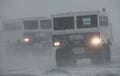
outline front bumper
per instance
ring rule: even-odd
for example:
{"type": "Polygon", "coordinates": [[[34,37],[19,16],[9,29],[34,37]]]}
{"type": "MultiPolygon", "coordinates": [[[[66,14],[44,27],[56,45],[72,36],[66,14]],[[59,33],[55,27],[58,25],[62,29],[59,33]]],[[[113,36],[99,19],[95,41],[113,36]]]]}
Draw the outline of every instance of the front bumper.
{"type": "Polygon", "coordinates": [[[101,45],[102,43],[102,39],[100,37],[99,33],[86,33],[84,34],[79,34],[69,35],[71,34],[65,35],[56,35],[52,37],[53,45],[55,47],[56,47],[55,43],[56,44],[59,43],[59,45],[57,45],[57,47],[84,47],[88,46],[91,47],[96,47],[101,45]]]}

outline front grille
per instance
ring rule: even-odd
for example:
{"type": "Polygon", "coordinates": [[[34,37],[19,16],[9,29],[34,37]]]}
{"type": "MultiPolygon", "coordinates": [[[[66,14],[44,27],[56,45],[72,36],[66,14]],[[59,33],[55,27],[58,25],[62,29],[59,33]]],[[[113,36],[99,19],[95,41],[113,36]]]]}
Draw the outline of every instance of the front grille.
{"type": "MultiPolygon", "coordinates": [[[[57,35],[53,36],[52,40],[54,41],[52,42],[59,41],[60,41],[62,47],[63,46],[72,46],[73,47],[78,46],[82,46],[84,43],[83,44],[84,40],[84,39],[75,38],[73,37],[75,36],[71,37],[73,35],[70,34],[66,34],[68,35],[57,35]]],[[[77,35],[79,35],[78,33],[77,35]]],[[[75,35],[75,34],[74,33],[74,35],[75,35]]]]}
{"type": "Polygon", "coordinates": [[[91,37],[99,33],[81,33],[83,34],[79,33],[81,34],[72,34],[58,35],[54,35],[52,38],[53,43],[56,41],[60,41],[61,45],[64,46],[78,47],[86,46],[87,42],[86,44],[86,41],[90,40],[91,37]]]}
{"type": "Polygon", "coordinates": [[[73,47],[77,47],[84,46],[85,45],[84,40],[73,40],[75,41],[71,41],[71,43],[73,47]]]}
{"type": "Polygon", "coordinates": [[[51,40],[51,33],[49,32],[25,32],[24,35],[24,37],[30,38],[30,42],[33,43],[38,43],[47,42],[51,40]]]}

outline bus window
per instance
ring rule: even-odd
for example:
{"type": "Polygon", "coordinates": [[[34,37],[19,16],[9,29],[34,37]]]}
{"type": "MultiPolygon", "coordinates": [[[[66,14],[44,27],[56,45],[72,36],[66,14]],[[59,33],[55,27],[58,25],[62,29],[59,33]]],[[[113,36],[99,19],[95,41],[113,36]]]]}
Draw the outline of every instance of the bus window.
{"type": "Polygon", "coordinates": [[[74,29],[74,17],[61,17],[57,18],[54,18],[53,20],[54,30],[59,30],[70,29],[74,29]]]}
{"type": "Polygon", "coordinates": [[[77,16],[77,28],[82,28],[93,27],[97,27],[97,15],[90,15],[88,16],[77,16]]]}
{"type": "Polygon", "coordinates": [[[4,24],[4,30],[9,31],[19,30],[22,29],[21,25],[18,23],[6,23],[8,24],[4,24]]]}
{"type": "Polygon", "coordinates": [[[100,16],[99,18],[100,22],[100,26],[108,26],[108,17],[106,16],[100,16]]]}
{"type": "Polygon", "coordinates": [[[37,20],[33,20],[29,21],[24,21],[24,29],[29,30],[35,29],[39,29],[39,25],[37,20]]]}
{"type": "Polygon", "coordinates": [[[40,20],[40,23],[41,29],[51,29],[51,20],[40,20]]]}

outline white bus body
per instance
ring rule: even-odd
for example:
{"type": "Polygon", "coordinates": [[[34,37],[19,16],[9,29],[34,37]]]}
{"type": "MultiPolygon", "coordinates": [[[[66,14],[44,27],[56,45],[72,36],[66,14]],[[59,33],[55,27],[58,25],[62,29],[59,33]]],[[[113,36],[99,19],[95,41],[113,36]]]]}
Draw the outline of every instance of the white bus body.
{"type": "Polygon", "coordinates": [[[51,28],[51,19],[46,17],[34,17],[30,18],[26,18],[14,20],[11,20],[3,21],[2,25],[3,24],[2,28],[4,35],[3,33],[4,41],[6,44],[7,45],[22,45],[20,44],[24,45],[24,44],[26,45],[30,43],[32,44],[37,44],[35,43],[40,44],[42,45],[43,43],[50,44],[51,38],[52,29],[51,28]],[[28,43],[24,41],[24,38],[27,37],[29,38],[29,42],[28,43]],[[37,41],[35,42],[36,39],[42,40],[37,43],[37,41]],[[34,37],[35,36],[37,37],[34,37]],[[32,39],[33,38],[35,39],[32,39]],[[32,40],[32,43],[31,42],[32,40]]]}

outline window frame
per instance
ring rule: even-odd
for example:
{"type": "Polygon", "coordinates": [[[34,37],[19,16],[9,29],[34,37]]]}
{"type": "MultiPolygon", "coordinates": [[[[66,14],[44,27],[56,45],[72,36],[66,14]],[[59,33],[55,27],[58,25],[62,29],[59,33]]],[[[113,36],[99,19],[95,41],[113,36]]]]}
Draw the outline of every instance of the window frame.
{"type": "Polygon", "coordinates": [[[52,23],[50,19],[45,19],[43,20],[39,20],[40,26],[39,25],[40,29],[53,29],[52,28],[52,23]],[[41,22],[42,21],[49,21],[50,23],[49,28],[48,27],[46,28],[47,27],[43,28],[41,22]]]}
{"type": "Polygon", "coordinates": [[[22,25],[18,22],[14,23],[5,23],[4,26],[4,30],[8,31],[12,31],[21,30],[22,29],[22,25]]]}
{"type": "Polygon", "coordinates": [[[109,24],[108,24],[108,17],[107,16],[99,16],[99,24],[100,26],[108,26],[109,24]],[[102,18],[102,17],[106,17],[106,21],[105,18],[102,18]],[[103,23],[101,23],[102,21],[103,23]],[[104,19],[104,20],[103,20],[104,19]]]}
{"type": "MultiPolygon", "coordinates": [[[[52,20],[53,24],[53,30],[56,30],[54,31],[59,30],[68,30],[75,29],[75,25],[74,16],[67,16],[63,17],[57,17],[53,18],[53,22],[52,20]],[[71,21],[69,22],[73,22],[68,24],[71,24],[71,27],[67,28],[69,27],[64,28],[62,27],[63,28],[59,27],[60,28],[56,27],[55,22],[56,19],[61,19],[62,22],[62,18],[71,18],[71,21]]],[[[60,22],[60,21],[59,20],[59,22],[60,22]]],[[[66,21],[65,20],[65,22],[66,22],[66,21]]]]}
{"type": "Polygon", "coordinates": [[[26,30],[38,30],[40,28],[38,20],[24,20],[23,23],[23,29],[26,30]],[[31,21],[35,21],[36,23],[36,27],[34,29],[32,24],[32,27],[27,28],[29,27],[25,27],[25,22],[30,22],[28,23],[29,25],[31,21]]]}
{"type": "Polygon", "coordinates": [[[90,28],[94,27],[98,27],[98,16],[96,15],[86,15],[82,16],[76,16],[76,23],[77,29],[84,28],[89,28],[92,27],[90,28]],[[90,19],[91,23],[90,25],[83,25],[82,19],[84,18],[90,18],[91,20],[90,19]]]}

